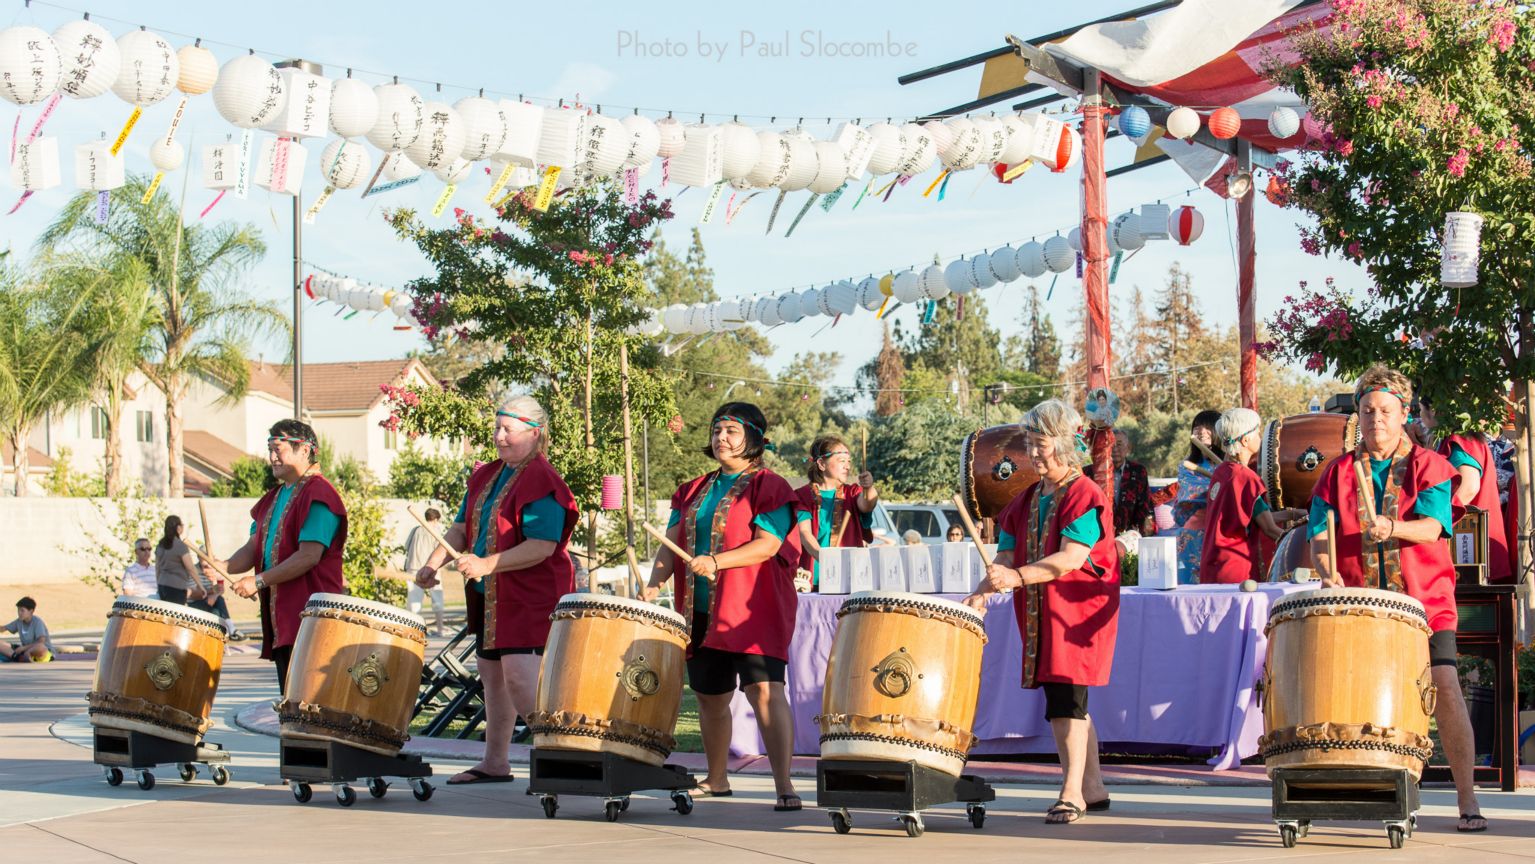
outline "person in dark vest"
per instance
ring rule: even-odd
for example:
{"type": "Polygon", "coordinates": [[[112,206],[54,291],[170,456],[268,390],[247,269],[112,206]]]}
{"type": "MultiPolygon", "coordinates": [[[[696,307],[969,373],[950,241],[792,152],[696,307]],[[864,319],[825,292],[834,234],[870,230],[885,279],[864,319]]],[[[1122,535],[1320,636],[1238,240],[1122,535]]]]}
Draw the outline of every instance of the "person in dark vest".
{"type": "MultiPolygon", "coordinates": [[[[516,719],[534,711],[542,657],[551,626],[550,617],[561,596],[575,591],[575,574],[567,545],[579,514],[571,491],[547,459],[548,415],[532,396],[517,396],[503,403],[496,413],[494,441],[498,458],[475,468],[469,479],[462,505],[444,537],[455,548],[469,552],[456,560],[456,568],[469,583],[465,589],[467,623],[478,638],[476,653],[486,709],[485,755],[475,766],[448,779],[449,785],[511,782],[509,750],[516,719]]],[[[434,588],[448,552],[438,546],[416,574],[416,585],[434,588]]]]}
{"type": "Polygon", "coordinates": [[[824,434],[812,441],[808,463],[808,483],[796,490],[798,527],[802,551],[798,568],[811,574],[811,592],[819,589],[819,552],[824,547],[865,547],[873,540],[872,515],[878,497],[872,474],[865,469],[853,480],[850,448],[840,437],[824,434]]]}
{"type": "Polygon", "coordinates": [[[344,593],[342,561],[347,534],[347,514],[336,488],[320,472],[317,435],[309,424],[292,419],[276,422],[269,430],[268,461],[278,485],[265,493],[251,509],[252,522],[250,540],[225,563],[226,573],[255,572],[235,582],[232,589],[243,598],[259,597],[263,643],[261,657],[275,663],[279,687],[285,691],[289,664],[303,609],[313,593],[344,593]]]}

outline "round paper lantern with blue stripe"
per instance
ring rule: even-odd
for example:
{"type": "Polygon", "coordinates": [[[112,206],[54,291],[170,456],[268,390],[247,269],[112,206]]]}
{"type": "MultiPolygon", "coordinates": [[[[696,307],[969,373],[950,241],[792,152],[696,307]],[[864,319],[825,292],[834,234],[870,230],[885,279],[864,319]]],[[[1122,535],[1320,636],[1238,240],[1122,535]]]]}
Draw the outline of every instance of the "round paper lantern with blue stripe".
{"type": "Polygon", "coordinates": [[[1140,140],[1150,132],[1150,121],[1149,114],[1141,107],[1134,105],[1124,106],[1118,117],[1118,124],[1120,132],[1130,138],[1140,140]]]}

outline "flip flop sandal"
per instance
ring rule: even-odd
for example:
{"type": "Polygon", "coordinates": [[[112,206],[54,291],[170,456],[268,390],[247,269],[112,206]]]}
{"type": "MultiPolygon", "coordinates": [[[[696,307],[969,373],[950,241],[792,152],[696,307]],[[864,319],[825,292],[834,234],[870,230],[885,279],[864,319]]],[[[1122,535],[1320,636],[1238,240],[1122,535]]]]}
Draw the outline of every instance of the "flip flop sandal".
{"type": "Polygon", "coordinates": [[[1479,813],[1460,813],[1460,821],[1481,820],[1483,824],[1479,827],[1472,828],[1464,827],[1457,825],[1457,831],[1463,833],[1479,833],[1487,830],[1488,826],[1484,817],[1479,813]]]}
{"type": "Polygon", "coordinates": [[[470,775],[471,779],[461,780],[456,777],[450,778],[445,785],[468,785],[484,783],[508,783],[514,780],[514,775],[509,773],[505,775],[493,775],[478,769],[468,769],[462,773],[470,775]]]}
{"type": "Polygon", "coordinates": [[[790,812],[803,810],[802,800],[799,796],[790,794],[779,795],[774,808],[775,812],[790,812]]]}
{"type": "Polygon", "coordinates": [[[1085,814],[1084,809],[1064,800],[1057,800],[1046,813],[1046,824],[1071,824],[1084,818],[1085,814]],[[1069,817],[1065,819],[1053,818],[1064,815],[1069,817]]]}

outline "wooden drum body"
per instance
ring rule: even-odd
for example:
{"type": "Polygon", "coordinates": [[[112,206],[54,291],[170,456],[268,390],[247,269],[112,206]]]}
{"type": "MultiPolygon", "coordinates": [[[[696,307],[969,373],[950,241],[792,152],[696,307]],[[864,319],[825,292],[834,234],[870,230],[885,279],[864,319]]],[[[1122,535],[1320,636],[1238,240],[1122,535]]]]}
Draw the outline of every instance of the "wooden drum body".
{"type": "Polygon", "coordinates": [[[975,518],[994,518],[1019,494],[1038,479],[1026,454],[1024,433],[1016,423],[979,430],[966,437],[962,445],[960,464],[960,495],[975,518]]]}
{"type": "Polygon", "coordinates": [[[407,739],[410,717],[419,688],[426,641],[425,623],[420,617],[394,606],[345,595],[316,593],[307,601],[293,649],[284,698],[275,705],[281,724],[282,737],[333,741],[388,756],[396,755],[407,739]]]}
{"type": "Polygon", "coordinates": [[[535,711],[527,718],[536,748],[609,753],[660,767],[676,745],[672,734],[680,711],[688,639],[684,618],[672,611],[649,603],[601,594],[576,593],[563,596],[552,613],[553,621],[541,667],[535,711]]]}
{"type": "Polygon", "coordinates": [[[118,597],[114,602],[102,640],[92,689],[87,695],[90,722],[97,727],[140,732],[183,743],[198,744],[211,725],[211,707],[217,689],[226,642],[226,632],[219,617],[181,605],[151,599],[118,597]]]}
{"type": "Polygon", "coordinates": [[[1272,420],[1266,426],[1254,468],[1268,489],[1268,502],[1273,509],[1306,508],[1323,467],[1334,458],[1353,450],[1358,443],[1357,414],[1308,413],[1272,420]]]}
{"type": "Polygon", "coordinates": [[[1359,588],[1340,588],[1299,592],[1275,602],[1269,621],[1264,713],[1265,732],[1259,744],[1270,774],[1277,768],[1403,768],[1417,779],[1433,750],[1428,728],[1436,697],[1430,669],[1427,616],[1420,602],[1401,593],[1359,588]]]}
{"type": "Polygon", "coordinates": [[[821,713],[816,719],[819,725],[821,757],[859,760],[911,761],[958,777],[975,737],[972,730],[976,710],[985,633],[983,617],[965,606],[933,596],[891,592],[862,592],[851,595],[838,611],[839,623],[827,668],[821,713]]]}
{"type": "Polygon", "coordinates": [[[1296,571],[1303,568],[1308,570],[1313,568],[1310,546],[1309,526],[1303,523],[1286,532],[1278,542],[1268,572],[1267,581],[1271,583],[1287,582],[1292,581],[1296,571]]]}

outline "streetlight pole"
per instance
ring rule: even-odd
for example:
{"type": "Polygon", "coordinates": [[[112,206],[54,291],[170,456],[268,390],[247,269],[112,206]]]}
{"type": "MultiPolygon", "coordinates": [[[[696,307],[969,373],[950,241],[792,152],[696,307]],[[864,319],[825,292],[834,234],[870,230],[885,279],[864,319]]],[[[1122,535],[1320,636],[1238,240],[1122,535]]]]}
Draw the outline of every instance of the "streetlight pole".
{"type": "MultiPolygon", "coordinates": [[[[302,204],[300,190],[295,190],[292,202],[292,260],[293,266],[292,373],[293,405],[294,419],[303,420],[303,379],[302,342],[303,293],[302,250],[302,204]]],[[[277,68],[293,68],[317,76],[323,76],[323,67],[316,63],[299,59],[292,59],[273,64],[277,68]]]]}

